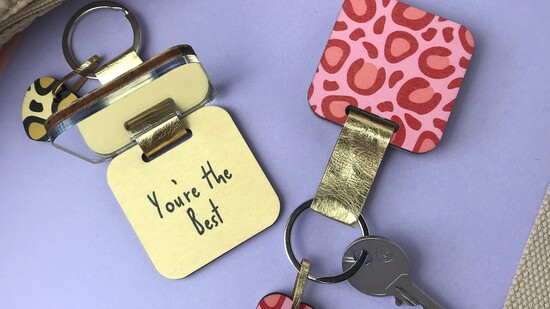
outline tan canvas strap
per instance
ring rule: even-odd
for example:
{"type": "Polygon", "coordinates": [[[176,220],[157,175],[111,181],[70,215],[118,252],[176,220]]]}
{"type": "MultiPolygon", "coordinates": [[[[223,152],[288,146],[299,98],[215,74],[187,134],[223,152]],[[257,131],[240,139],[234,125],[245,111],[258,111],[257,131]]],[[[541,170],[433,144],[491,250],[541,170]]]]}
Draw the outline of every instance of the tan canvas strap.
{"type": "Polygon", "coordinates": [[[505,309],[520,308],[550,308],[550,187],[549,187],[530,235],[521,258],[504,307],[505,309]]]}
{"type": "Polygon", "coordinates": [[[36,0],[30,1],[24,0],[26,1],[18,1],[13,4],[11,3],[6,4],[0,8],[0,45],[8,41],[13,35],[29,26],[35,18],[44,14],[50,10],[61,4],[63,0],[36,0]]]}

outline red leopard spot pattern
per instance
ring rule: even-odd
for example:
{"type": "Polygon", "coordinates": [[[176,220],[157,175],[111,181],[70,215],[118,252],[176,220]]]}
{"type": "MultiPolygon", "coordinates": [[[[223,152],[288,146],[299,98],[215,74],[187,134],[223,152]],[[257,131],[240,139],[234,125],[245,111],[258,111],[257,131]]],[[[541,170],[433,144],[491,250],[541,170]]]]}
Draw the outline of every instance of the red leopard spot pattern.
{"type": "Polygon", "coordinates": [[[407,32],[401,31],[395,31],[388,36],[385,46],[385,54],[387,61],[393,64],[398,63],[402,61],[415,54],[418,50],[419,44],[414,36],[407,32]]]}
{"type": "Polygon", "coordinates": [[[337,21],[334,26],[333,30],[336,31],[342,31],[347,29],[348,27],[346,23],[344,22],[339,22],[337,21]]]}
{"type": "Polygon", "coordinates": [[[445,105],[443,108],[444,111],[448,111],[448,112],[452,111],[452,110],[454,106],[455,100],[452,100],[452,101],[445,105]]]}
{"type": "Polygon", "coordinates": [[[433,120],[434,127],[435,127],[442,131],[443,132],[445,127],[446,127],[447,122],[443,120],[437,118],[433,120]]]}
{"type": "Polygon", "coordinates": [[[365,32],[360,28],[358,28],[350,34],[349,38],[354,41],[356,41],[364,37],[365,37],[365,32]]]}
{"type": "Polygon", "coordinates": [[[421,77],[417,77],[409,80],[402,86],[397,95],[397,101],[398,105],[405,109],[416,113],[420,115],[424,115],[431,112],[440,104],[442,97],[441,93],[436,93],[427,80],[421,77]]]}
{"type": "Polygon", "coordinates": [[[400,81],[404,78],[404,73],[401,71],[396,71],[390,76],[389,81],[389,87],[392,88],[400,81]]]}
{"type": "Polygon", "coordinates": [[[371,59],[374,59],[378,58],[378,49],[372,44],[368,42],[363,42],[363,45],[366,50],[368,54],[371,59]]]}
{"type": "Polygon", "coordinates": [[[323,84],[323,89],[327,91],[335,91],[339,89],[339,86],[337,82],[333,81],[331,81],[325,80],[323,84]]]}
{"type": "Polygon", "coordinates": [[[375,15],[377,10],[376,5],[377,0],[355,0],[351,1],[345,1],[343,5],[343,10],[350,19],[358,23],[364,23],[370,21],[375,15]]]}
{"type": "Polygon", "coordinates": [[[437,30],[433,28],[431,28],[422,33],[422,37],[427,41],[431,41],[436,35],[437,34],[437,30]]]}
{"type": "Polygon", "coordinates": [[[384,84],[386,77],[385,68],[379,68],[371,62],[365,62],[364,59],[359,59],[352,63],[348,71],[347,78],[349,87],[355,92],[362,95],[371,95],[377,92],[384,84]]]}
{"type": "Polygon", "coordinates": [[[379,35],[383,33],[385,25],[386,18],[387,17],[383,16],[379,18],[374,25],[373,30],[374,33],[379,35]]]}
{"type": "Polygon", "coordinates": [[[454,29],[450,27],[448,27],[443,30],[443,35],[446,42],[449,43],[453,41],[454,37],[453,33],[454,31],[454,29]]]}
{"type": "Polygon", "coordinates": [[[419,61],[419,67],[423,74],[434,79],[444,79],[452,75],[456,71],[455,66],[451,65],[449,57],[452,55],[452,52],[448,49],[444,47],[434,47],[426,50],[420,54],[419,61]]]}
{"type": "Polygon", "coordinates": [[[350,45],[343,40],[331,39],[327,44],[321,63],[322,67],[326,72],[331,73],[336,73],[340,71],[348,58],[350,54],[350,45]]]}
{"type": "Polygon", "coordinates": [[[354,97],[346,96],[338,96],[329,96],[325,97],[321,103],[321,110],[323,114],[327,115],[328,119],[338,123],[342,123],[345,122],[347,116],[345,111],[347,106],[351,105],[357,107],[358,103],[354,97]]]}
{"type": "Polygon", "coordinates": [[[470,60],[465,57],[462,57],[460,60],[459,64],[461,68],[467,69],[469,65],[470,60]]]}
{"type": "Polygon", "coordinates": [[[439,139],[435,133],[431,131],[425,131],[421,133],[419,138],[414,148],[413,147],[413,152],[420,153],[424,153],[432,149],[438,144],[440,140],[439,139]]]}
{"type": "Polygon", "coordinates": [[[379,103],[377,106],[378,110],[385,112],[387,111],[392,112],[394,108],[393,105],[394,104],[390,101],[384,101],[386,102],[379,103]]]}
{"type": "Polygon", "coordinates": [[[395,133],[392,139],[392,144],[398,147],[402,147],[404,142],[405,142],[407,135],[407,129],[404,124],[402,120],[397,116],[394,115],[389,119],[398,125],[398,129],[395,133]]]}
{"type": "Polygon", "coordinates": [[[452,81],[451,82],[448,87],[448,89],[460,88],[462,84],[463,78],[459,77],[452,81]]]}
{"type": "Polygon", "coordinates": [[[345,108],[350,104],[396,123],[399,127],[390,144],[417,153],[423,153],[431,150],[439,143],[473,53],[475,44],[472,34],[464,26],[394,0],[345,0],[308,93],[309,102],[319,116],[343,125],[346,119],[345,108]]]}
{"type": "Polygon", "coordinates": [[[419,130],[421,129],[422,125],[422,123],[417,119],[415,117],[408,113],[405,114],[405,119],[408,126],[414,130],[418,131],[419,130]]]}
{"type": "Polygon", "coordinates": [[[435,16],[427,12],[400,2],[396,2],[391,14],[393,21],[397,24],[409,28],[409,29],[417,31],[425,28],[434,20],[435,16]]]}

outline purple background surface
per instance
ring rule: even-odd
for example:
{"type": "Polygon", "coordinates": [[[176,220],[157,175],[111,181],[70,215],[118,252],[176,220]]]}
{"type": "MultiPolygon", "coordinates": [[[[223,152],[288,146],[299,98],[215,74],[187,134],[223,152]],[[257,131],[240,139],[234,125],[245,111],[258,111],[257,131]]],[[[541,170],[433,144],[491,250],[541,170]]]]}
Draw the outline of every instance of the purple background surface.
{"type": "MultiPolygon", "coordinates": [[[[62,30],[70,16],[87,1],[72,1],[36,21],[26,32],[10,65],[0,78],[0,170],[2,177],[0,215],[0,308],[254,308],[262,296],[273,291],[291,292],[296,273],[286,258],[282,240],[285,222],[293,209],[314,194],[341,128],[313,115],[306,101],[307,90],[342,1],[124,1],[135,13],[143,27],[144,47],[141,58],[146,59],[176,44],[191,43],[220,93],[215,103],[229,110],[279,194],[282,204],[280,219],[270,228],[184,280],[166,280],[156,272],[112,194],[105,179],[107,164],[92,165],[56,150],[47,144],[28,141],[21,126],[20,107],[26,87],[39,75],[64,76],[69,70],[60,48],[62,30]]],[[[550,178],[550,26],[550,1],[410,0],[406,2],[469,26],[476,39],[477,49],[441,145],[428,155],[414,155],[395,149],[389,149],[364,212],[373,233],[394,239],[408,252],[416,281],[449,308],[502,308],[517,263],[550,178]]],[[[330,274],[340,270],[341,253],[360,233],[311,213],[298,220],[294,242],[298,255],[312,259],[314,273],[330,274]]],[[[75,32],[75,47],[81,60],[95,52],[110,58],[128,47],[132,35],[125,19],[115,12],[99,12],[84,20],[75,32]]],[[[371,308],[394,308],[392,299],[363,296],[347,283],[324,285],[308,284],[303,300],[321,309],[360,307],[371,308]]]]}

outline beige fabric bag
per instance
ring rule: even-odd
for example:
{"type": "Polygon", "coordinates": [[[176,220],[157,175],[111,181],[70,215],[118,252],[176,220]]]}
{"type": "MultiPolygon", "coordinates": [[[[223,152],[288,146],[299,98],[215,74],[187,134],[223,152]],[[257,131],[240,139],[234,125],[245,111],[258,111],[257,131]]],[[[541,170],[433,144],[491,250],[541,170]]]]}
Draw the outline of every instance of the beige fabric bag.
{"type": "Polygon", "coordinates": [[[44,14],[60,4],[64,0],[0,0],[0,46],[6,42],[15,34],[28,27],[35,18],[44,14]]]}
{"type": "Polygon", "coordinates": [[[541,208],[530,235],[520,261],[504,307],[506,309],[527,308],[531,309],[546,308],[550,308],[550,186],[543,201],[541,208]]]}

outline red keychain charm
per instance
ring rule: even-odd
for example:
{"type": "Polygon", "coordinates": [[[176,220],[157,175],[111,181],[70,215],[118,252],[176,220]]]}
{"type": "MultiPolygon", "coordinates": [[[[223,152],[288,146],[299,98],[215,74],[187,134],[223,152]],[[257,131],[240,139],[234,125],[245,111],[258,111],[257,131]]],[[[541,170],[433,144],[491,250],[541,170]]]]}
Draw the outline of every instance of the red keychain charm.
{"type": "MultiPolygon", "coordinates": [[[[274,293],[265,296],[258,305],[257,309],[292,309],[292,299],[284,294],[278,293],[274,293]]],[[[314,309],[314,308],[306,304],[299,304],[299,309],[314,309]]]]}

